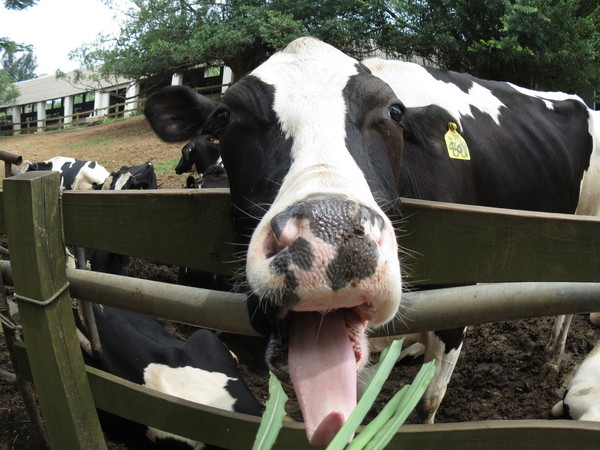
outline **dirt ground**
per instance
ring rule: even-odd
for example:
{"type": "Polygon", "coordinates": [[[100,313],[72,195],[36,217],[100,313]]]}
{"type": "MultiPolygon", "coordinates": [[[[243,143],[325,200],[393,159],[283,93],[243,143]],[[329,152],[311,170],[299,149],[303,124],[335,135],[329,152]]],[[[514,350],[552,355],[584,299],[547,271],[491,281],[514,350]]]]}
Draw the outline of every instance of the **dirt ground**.
{"type": "MultiPolygon", "coordinates": [[[[573,320],[563,364],[557,380],[547,383],[542,379],[543,353],[553,322],[552,317],[482,325],[469,328],[461,356],[436,419],[440,422],[456,422],[486,420],[549,419],[551,406],[561,398],[564,385],[574,369],[600,338],[600,329],[592,326],[586,316],[578,315],[573,320]]],[[[59,155],[99,161],[110,170],[151,160],[157,169],[160,188],[179,188],[185,185],[185,175],[175,175],[174,168],[180,154],[181,144],[164,144],[154,137],[143,117],[81,129],[0,139],[0,149],[19,154],[30,161],[39,161],[59,155]]],[[[0,450],[31,450],[36,448],[32,439],[33,430],[16,389],[0,380],[0,450]]],[[[244,338],[240,340],[226,334],[223,338],[240,359],[242,370],[248,384],[259,400],[265,402],[267,395],[267,374],[260,352],[261,340],[244,338]]],[[[384,391],[385,398],[405,383],[410,382],[420,366],[420,360],[398,364],[384,391]]],[[[176,268],[153,266],[137,261],[131,267],[132,275],[174,282],[176,268]]],[[[0,370],[12,371],[4,340],[0,337],[0,370]]],[[[148,446],[109,440],[109,449],[140,449],[148,446]]],[[[290,402],[289,414],[298,418],[294,403],[290,402]]],[[[176,325],[172,330],[184,334],[190,330],[176,325]]],[[[410,417],[409,422],[416,423],[415,417],[410,417]]]]}

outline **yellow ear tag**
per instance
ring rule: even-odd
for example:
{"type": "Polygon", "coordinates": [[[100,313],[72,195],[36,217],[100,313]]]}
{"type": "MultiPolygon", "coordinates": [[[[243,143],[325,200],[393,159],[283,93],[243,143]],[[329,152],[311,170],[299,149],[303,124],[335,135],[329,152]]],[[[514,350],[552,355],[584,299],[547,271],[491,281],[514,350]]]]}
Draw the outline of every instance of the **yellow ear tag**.
{"type": "Polygon", "coordinates": [[[449,157],[454,159],[467,160],[471,160],[470,155],[468,147],[464,139],[457,131],[457,127],[456,123],[450,122],[448,124],[448,130],[445,135],[445,140],[449,157]]]}

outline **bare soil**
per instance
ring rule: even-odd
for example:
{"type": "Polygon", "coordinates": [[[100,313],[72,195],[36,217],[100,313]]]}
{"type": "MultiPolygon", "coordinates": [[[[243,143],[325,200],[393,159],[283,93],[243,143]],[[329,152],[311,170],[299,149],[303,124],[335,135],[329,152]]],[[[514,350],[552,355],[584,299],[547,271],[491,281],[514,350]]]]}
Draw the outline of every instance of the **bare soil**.
{"type": "MultiPolygon", "coordinates": [[[[600,337],[600,329],[591,325],[586,315],[577,315],[573,320],[563,364],[557,380],[546,382],[542,370],[544,349],[552,326],[553,318],[542,318],[482,325],[470,328],[456,370],[448,387],[448,391],[436,418],[437,422],[455,422],[489,420],[549,419],[551,406],[561,398],[564,386],[573,371],[600,337]]],[[[155,138],[144,118],[138,117],[117,122],[80,129],[6,138],[0,138],[0,149],[22,155],[24,159],[39,161],[60,155],[98,161],[110,170],[151,160],[156,167],[159,188],[179,188],[185,185],[185,175],[176,175],[173,170],[180,155],[181,144],[166,144],[155,138]]],[[[0,450],[29,450],[37,448],[32,438],[33,430],[17,390],[7,383],[0,381],[0,450]]],[[[242,371],[248,384],[261,402],[267,399],[267,371],[262,361],[260,339],[238,339],[224,334],[223,338],[240,359],[242,371]]],[[[387,397],[405,383],[410,383],[421,363],[418,359],[397,364],[382,396],[387,397]]],[[[132,275],[172,282],[176,280],[176,268],[151,265],[135,260],[131,267],[132,275]]],[[[0,338],[0,370],[12,371],[4,339],[0,338]]],[[[148,446],[128,442],[124,443],[108,438],[109,449],[140,449],[148,446]]],[[[185,336],[190,330],[185,327],[167,324],[175,332],[185,336]]],[[[297,409],[291,400],[288,414],[298,419],[297,409]]],[[[416,417],[410,417],[409,421],[416,424],[416,417]]]]}

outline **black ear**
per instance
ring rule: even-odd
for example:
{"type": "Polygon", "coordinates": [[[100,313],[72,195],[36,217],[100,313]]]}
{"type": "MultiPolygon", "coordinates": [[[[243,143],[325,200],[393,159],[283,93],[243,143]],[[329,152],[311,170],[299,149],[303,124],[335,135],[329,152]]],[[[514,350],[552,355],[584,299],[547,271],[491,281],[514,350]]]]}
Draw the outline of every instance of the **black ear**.
{"type": "Polygon", "coordinates": [[[162,89],[150,95],[146,101],[144,112],[155,133],[162,139],[168,142],[180,142],[197,135],[204,125],[209,115],[216,108],[216,102],[200,95],[188,87],[184,86],[171,86],[162,89]]]}

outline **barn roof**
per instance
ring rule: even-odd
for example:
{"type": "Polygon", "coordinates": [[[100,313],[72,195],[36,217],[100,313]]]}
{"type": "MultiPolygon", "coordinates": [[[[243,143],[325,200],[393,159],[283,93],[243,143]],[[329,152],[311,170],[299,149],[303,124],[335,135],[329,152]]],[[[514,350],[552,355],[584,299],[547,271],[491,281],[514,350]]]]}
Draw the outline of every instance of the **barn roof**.
{"type": "MultiPolygon", "coordinates": [[[[75,71],[66,74],[66,78],[58,78],[52,75],[15,83],[21,93],[14,102],[8,103],[0,103],[0,108],[33,103],[65,97],[91,91],[125,85],[129,83],[129,79],[121,78],[97,82],[79,83],[75,84],[69,81],[75,75],[75,71]]],[[[87,70],[82,70],[85,75],[94,73],[87,70]]]]}

